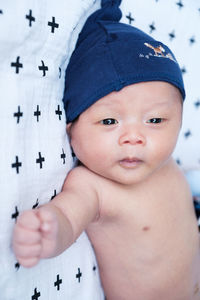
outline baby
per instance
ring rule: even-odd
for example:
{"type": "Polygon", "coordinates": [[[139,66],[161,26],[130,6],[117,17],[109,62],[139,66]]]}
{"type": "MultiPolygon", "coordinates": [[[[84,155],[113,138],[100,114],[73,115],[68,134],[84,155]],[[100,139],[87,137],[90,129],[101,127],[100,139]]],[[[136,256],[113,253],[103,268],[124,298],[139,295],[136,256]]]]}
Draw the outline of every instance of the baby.
{"type": "Polygon", "coordinates": [[[180,68],[169,48],[141,31],[131,26],[119,23],[121,15],[119,8],[120,1],[114,1],[102,1],[102,8],[88,19],[82,31],[66,72],[66,88],[64,100],[67,119],[67,129],[73,150],[80,163],[68,174],[61,193],[49,203],[35,210],[26,211],[18,218],[13,235],[13,249],[20,264],[25,267],[31,267],[38,263],[40,259],[53,257],[60,254],[73,244],[85,229],[96,252],[103,287],[107,300],[200,300],[200,259],[199,238],[191,194],[184,176],[171,155],[176,144],[182,121],[182,108],[185,92],[180,68]]]}

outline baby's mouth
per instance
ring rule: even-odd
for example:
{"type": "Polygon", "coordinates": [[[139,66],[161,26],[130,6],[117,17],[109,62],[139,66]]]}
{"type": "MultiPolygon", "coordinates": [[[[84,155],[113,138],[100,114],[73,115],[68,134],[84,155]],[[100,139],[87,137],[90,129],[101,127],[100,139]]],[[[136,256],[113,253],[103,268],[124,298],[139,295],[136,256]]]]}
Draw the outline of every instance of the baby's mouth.
{"type": "Polygon", "coordinates": [[[122,167],[129,168],[134,168],[140,165],[142,164],[140,163],[144,162],[140,159],[135,157],[132,158],[129,157],[125,158],[119,161],[119,163],[122,167]]]}

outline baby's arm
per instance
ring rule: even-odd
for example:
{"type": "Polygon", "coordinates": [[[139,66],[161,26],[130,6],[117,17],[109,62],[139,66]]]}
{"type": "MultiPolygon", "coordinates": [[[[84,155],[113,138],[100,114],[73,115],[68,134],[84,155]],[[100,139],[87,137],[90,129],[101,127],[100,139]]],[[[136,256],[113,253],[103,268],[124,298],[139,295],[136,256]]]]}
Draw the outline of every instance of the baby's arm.
{"type": "Polygon", "coordinates": [[[78,167],[70,172],[64,184],[62,192],[58,195],[49,203],[39,208],[40,209],[26,211],[21,215],[18,218],[13,235],[13,247],[16,257],[21,265],[25,267],[31,267],[38,263],[41,258],[49,258],[60,254],[73,243],[83,230],[85,230],[89,223],[96,220],[99,214],[99,206],[97,194],[95,190],[95,185],[94,174],[83,167],[78,167]]]}

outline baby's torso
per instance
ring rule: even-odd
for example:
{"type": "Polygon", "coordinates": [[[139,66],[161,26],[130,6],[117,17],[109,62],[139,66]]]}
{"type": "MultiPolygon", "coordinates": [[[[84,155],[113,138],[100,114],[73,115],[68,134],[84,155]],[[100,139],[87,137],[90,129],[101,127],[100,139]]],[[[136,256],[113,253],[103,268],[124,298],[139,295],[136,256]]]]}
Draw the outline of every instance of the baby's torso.
{"type": "Polygon", "coordinates": [[[108,300],[195,300],[200,299],[200,255],[199,238],[193,206],[186,182],[178,169],[169,178],[170,172],[157,178],[153,182],[149,182],[144,186],[135,190],[130,188],[125,189],[115,184],[111,184],[104,182],[100,193],[101,201],[101,216],[98,222],[91,224],[87,231],[95,250],[99,265],[102,282],[108,300]]]}

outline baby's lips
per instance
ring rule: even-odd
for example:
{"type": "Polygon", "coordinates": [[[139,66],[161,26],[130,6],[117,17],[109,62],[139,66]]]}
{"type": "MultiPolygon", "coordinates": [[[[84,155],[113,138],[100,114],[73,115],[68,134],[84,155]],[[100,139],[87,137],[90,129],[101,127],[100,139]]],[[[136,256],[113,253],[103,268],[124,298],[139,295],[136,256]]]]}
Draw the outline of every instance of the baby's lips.
{"type": "Polygon", "coordinates": [[[131,158],[129,157],[127,157],[119,161],[120,165],[124,167],[131,168],[136,167],[142,163],[143,161],[140,159],[135,157],[131,158]]]}

